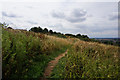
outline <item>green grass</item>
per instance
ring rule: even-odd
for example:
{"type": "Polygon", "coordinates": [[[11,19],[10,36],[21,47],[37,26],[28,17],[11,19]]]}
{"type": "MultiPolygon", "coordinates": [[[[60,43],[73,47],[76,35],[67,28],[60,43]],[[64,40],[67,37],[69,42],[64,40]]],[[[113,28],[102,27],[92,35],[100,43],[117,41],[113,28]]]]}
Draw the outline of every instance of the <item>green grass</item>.
{"type": "Polygon", "coordinates": [[[120,78],[119,75],[119,70],[120,68],[118,62],[118,47],[107,45],[100,44],[96,43],[82,42],[76,42],[70,49],[69,47],[68,54],[63,58],[62,58],[54,69],[52,74],[50,78],[120,78]]]}
{"type": "Polygon", "coordinates": [[[16,30],[12,30],[4,29],[3,27],[2,32],[2,70],[3,74],[2,74],[4,79],[16,79],[21,78],[26,79],[33,78],[38,79],[43,76],[44,71],[47,66],[47,63],[56,57],[60,54],[65,52],[68,48],[68,52],[66,56],[60,59],[60,60],[57,65],[54,69],[52,73],[50,78],[120,78],[118,73],[120,68],[118,62],[119,59],[118,52],[119,47],[108,45],[101,44],[93,42],[88,42],[82,41],[78,39],[72,38],[65,39],[52,36],[50,36],[38,33],[23,31],[16,30]]]}
{"type": "Polygon", "coordinates": [[[64,74],[64,66],[65,66],[67,62],[66,63],[66,58],[64,56],[63,59],[62,57],[56,66],[55,66],[50,77],[51,78],[64,78],[62,74],[63,72],[64,74]]]}
{"type": "Polygon", "coordinates": [[[48,56],[48,55],[42,55],[42,56],[38,56],[39,58],[37,58],[38,60],[37,61],[33,61],[34,65],[30,67],[30,70],[28,71],[28,78],[32,77],[31,78],[38,78],[39,79],[40,77],[43,77],[43,73],[44,73],[44,71],[47,65],[47,64],[49,61],[53,60],[54,58],[57,57],[59,54],[64,53],[66,51],[66,48],[64,48],[58,51],[54,51],[53,53],[51,53],[51,55],[48,56]],[[41,59],[42,58],[42,59],[41,59]],[[41,60],[41,61],[40,61],[41,60]]]}
{"type": "MultiPolygon", "coordinates": [[[[57,64],[54,68],[50,77],[48,78],[64,78],[62,74],[64,73],[64,68],[67,62],[67,58],[65,57],[67,57],[69,53],[66,54],[66,55],[59,60],[57,64]]],[[[67,48],[67,50],[71,48],[70,47],[73,45],[69,45],[67,48]]]]}
{"type": "Polygon", "coordinates": [[[7,78],[11,79],[16,78],[38,78],[43,76],[43,74],[44,70],[47,65],[48,62],[52,59],[57,56],[61,53],[65,51],[68,45],[63,39],[54,37],[41,34],[37,33],[24,31],[14,30],[2,29],[2,57],[3,61],[2,62],[3,78],[7,79],[7,78]]]}

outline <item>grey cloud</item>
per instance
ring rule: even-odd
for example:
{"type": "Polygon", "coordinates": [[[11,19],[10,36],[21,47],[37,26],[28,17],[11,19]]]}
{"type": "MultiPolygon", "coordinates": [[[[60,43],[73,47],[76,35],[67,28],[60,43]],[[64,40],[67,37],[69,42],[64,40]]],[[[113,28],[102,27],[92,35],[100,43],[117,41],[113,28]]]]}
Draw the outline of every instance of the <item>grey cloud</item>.
{"type": "Polygon", "coordinates": [[[118,18],[118,16],[116,15],[112,16],[108,19],[111,20],[117,20],[118,18]]]}
{"type": "Polygon", "coordinates": [[[66,18],[67,21],[74,23],[78,22],[82,22],[86,20],[86,16],[87,12],[85,10],[81,9],[74,9],[71,14],[71,16],[66,18]]]}
{"type": "Polygon", "coordinates": [[[87,13],[85,10],[81,9],[74,9],[72,13],[73,16],[76,17],[84,17],[87,13]]]}
{"type": "Polygon", "coordinates": [[[74,24],[75,28],[79,29],[83,29],[88,28],[88,26],[84,24],[75,24],[75,26],[74,24]]]}
{"type": "Polygon", "coordinates": [[[114,14],[109,15],[109,20],[118,20],[118,19],[120,16],[120,14],[118,17],[118,13],[114,13],[114,14]]]}
{"type": "Polygon", "coordinates": [[[27,21],[27,23],[34,24],[39,24],[37,22],[31,21],[27,21]]]}
{"type": "Polygon", "coordinates": [[[13,25],[15,23],[9,22],[6,23],[13,25]]]}
{"type": "Polygon", "coordinates": [[[107,28],[103,27],[99,27],[95,28],[95,27],[91,29],[88,30],[91,30],[93,32],[102,32],[112,30],[118,30],[118,27],[111,27],[107,28]]]}
{"type": "Polygon", "coordinates": [[[49,28],[51,28],[55,31],[59,32],[59,31],[64,33],[66,29],[65,28],[61,23],[57,23],[59,24],[49,25],[49,28]]]}
{"type": "Polygon", "coordinates": [[[64,13],[60,12],[57,12],[53,11],[52,14],[53,17],[58,18],[64,18],[65,17],[64,13]]]}
{"type": "Polygon", "coordinates": [[[79,18],[69,17],[65,19],[68,21],[74,23],[78,22],[82,22],[86,20],[85,16],[84,18],[79,18]]]}
{"type": "Polygon", "coordinates": [[[93,17],[93,15],[92,14],[88,14],[87,17],[93,17]]]}
{"type": "Polygon", "coordinates": [[[66,15],[62,12],[57,12],[53,11],[52,13],[52,17],[59,18],[59,19],[63,19],[67,20],[67,21],[72,23],[81,22],[85,21],[87,17],[86,15],[87,13],[85,10],[81,9],[75,9],[69,14],[71,15],[66,15]]]}
{"type": "Polygon", "coordinates": [[[60,29],[63,28],[63,25],[59,23],[60,24],[51,25],[48,27],[60,29]]]}
{"type": "Polygon", "coordinates": [[[17,16],[17,15],[10,13],[12,14],[5,13],[7,12],[2,12],[2,16],[10,17],[15,18],[20,17],[22,16],[17,16]]]}

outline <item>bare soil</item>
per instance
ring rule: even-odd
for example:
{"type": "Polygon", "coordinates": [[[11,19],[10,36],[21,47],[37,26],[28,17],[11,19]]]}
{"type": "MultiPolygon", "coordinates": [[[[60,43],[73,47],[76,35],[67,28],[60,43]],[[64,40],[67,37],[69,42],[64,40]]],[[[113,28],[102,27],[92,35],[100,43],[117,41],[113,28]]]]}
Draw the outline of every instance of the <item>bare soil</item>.
{"type": "Polygon", "coordinates": [[[61,54],[53,60],[52,60],[49,62],[47,67],[46,68],[44,73],[44,77],[49,77],[51,74],[54,67],[55,67],[59,60],[60,59],[65,56],[66,53],[67,55],[67,49],[66,52],[62,54],[61,54]]]}

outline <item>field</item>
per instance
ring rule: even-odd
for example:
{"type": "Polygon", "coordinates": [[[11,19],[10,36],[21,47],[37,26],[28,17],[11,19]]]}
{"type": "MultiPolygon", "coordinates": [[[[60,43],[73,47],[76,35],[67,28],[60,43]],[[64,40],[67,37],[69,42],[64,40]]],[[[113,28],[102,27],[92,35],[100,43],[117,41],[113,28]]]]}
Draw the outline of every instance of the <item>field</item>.
{"type": "Polygon", "coordinates": [[[100,44],[91,42],[77,41],[69,50],[67,55],[65,56],[67,57],[62,58],[62,59],[58,64],[54,70],[52,75],[51,78],[57,78],[55,77],[60,78],[119,78],[119,65],[118,60],[119,62],[118,53],[118,47],[113,46],[109,45],[100,44]]]}
{"type": "Polygon", "coordinates": [[[59,54],[65,51],[69,43],[65,40],[60,38],[56,38],[51,36],[49,36],[42,34],[31,32],[22,31],[18,30],[7,30],[3,29],[2,32],[2,55],[3,61],[2,59],[3,66],[2,64],[3,70],[3,78],[38,78],[42,76],[43,76],[44,69],[48,62],[59,54]]]}
{"type": "Polygon", "coordinates": [[[4,29],[3,27],[2,32],[2,68],[3,78],[7,79],[8,78],[12,78],[10,79],[17,78],[24,78],[28,79],[31,78],[35,78],[40,79],[38,78],[43,77],[43,75],[45,68],[47,65],[47,63],[56,57],[60,54],[68,50],[67,55],[66,53],[65,57],[61,58],[58,63],[55,67],[50,77],[48,78],[119,78],[119,68],[120,70],[119,63],[119,54],[118,56],[119,51],[118,51],[120,48],[116,46],[102,44],[95,42],[89,42],[80,40],[76,38],[60,38],[53,36],[48,35],[40,33],[36,33],[27,31],[10,29],[4,29]]]}

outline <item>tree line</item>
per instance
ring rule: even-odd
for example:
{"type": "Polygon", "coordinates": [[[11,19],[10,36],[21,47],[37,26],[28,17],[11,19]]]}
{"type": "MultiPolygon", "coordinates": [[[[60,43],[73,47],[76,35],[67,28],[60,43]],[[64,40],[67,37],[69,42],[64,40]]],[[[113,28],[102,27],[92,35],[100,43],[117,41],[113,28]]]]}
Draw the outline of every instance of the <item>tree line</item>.
{"type": "Polygon", "coordinates": [[[65,38],[69,37],[73,38],[77,38],[85,40],[89,40],[89,37],[86,35],[76,34],[78,35],[70,34],[64,34],[60,32],[52,31],[54,30],[49,30],[46,28],[42,29],[41,27],[34,27],[32,28],[28,31],[32,31],[38,33],[42,33],[52,35],[54,35],[58,37],[65,38]]]}
{"type": "Polygon", "coordinates": [[[46,28],[42,29],[41,27],[34,27],[32,28],[28,31],[33,31],[34,32],[46,34],[55,36],[63,38],[69,38],[67,37],[73,38],[77,38],[81,40],[87,41],[94,42],[102,43],[110,45],[120,46],[120,43],[119,45],[120,42],[118,38],[118,41],[117,39],[115,43],[114,41],[102,40],[90,39],[87,35],[75,34],[77,35],[71,34],[65,34],[58,32],[50,30],[49,30],[46,28]]]}
{"type": "MultiPolygon", "coordinates": [[[[87,35],[75,34],[77,35],[71,34],[65,34],[51,30],[49,30],[46,28],[44,28],[44,29],[39,26],[40,27],[33,27],[28,31],[33,31],[33,32],[46,34],[59,37],[64,38],[68,38],[69,37],[73,38],[77,38],[81,40],[93,42],[97,42],[111,45],[120,46],[120,39],[115,40],[115,43],[114,41],[102,40],[90,39],[87,35]]],[[[10,25],[5,23],[6,22],[2,23],[0,21],[0,27],[7,28],[7,29],[11,29],[13,28],[8,26],[10,25]]]]}

